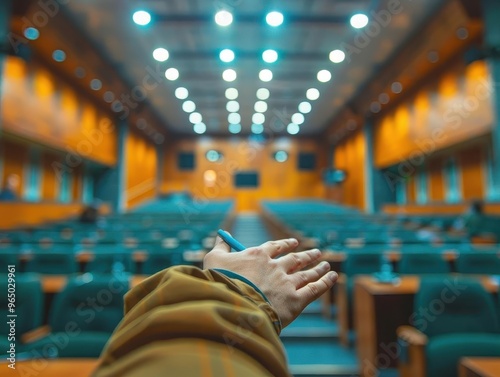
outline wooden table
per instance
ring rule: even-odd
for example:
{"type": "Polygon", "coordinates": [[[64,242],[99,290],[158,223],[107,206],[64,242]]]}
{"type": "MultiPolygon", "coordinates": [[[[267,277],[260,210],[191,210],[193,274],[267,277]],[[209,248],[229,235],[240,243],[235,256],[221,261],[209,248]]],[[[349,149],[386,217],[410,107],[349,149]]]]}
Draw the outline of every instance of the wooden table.
{"type": "MultiPolygon", "coordinates": [[[[396,329],[400,326],[410,324],[410,318],[413,312],[414,296],[418,291],[420,283],[420,276],[402,276],[397,284],[378,283],[370,276],[360,276],[355,279],[354,294],[354,326],[356,333],[356,346],[359,359],[364,361],[361,368],[361,376],[367,376],[374,371],[369,367],[382,366],[387,367],[389,361],[391,367],[395,367],[397,362],[397,356],[391,355],[391,346],[396,347],[396,329]]],[[[476,276],[481,282],[487,291],[494,293],[498,292],[498,282],[487,276],[476,276]]],[[[450,278],[454,277],[453,273],[450,278]]]]}
{"type": "Polygon", "coordinates": [[[4,363],[0,364],[0,375],[5,376],[25,376],[50,377],[65,377],[69,376],[74,377],[89,377],[96,367],[98,363],[99,359],[58,359],[54,360],[34,359],[35,360],[22,361],[16,362],[16,369],[12,370],[4,363]]]}
{"type": "Polygon", "coordinates": [[[500,377],[500,357],[495,358],[465,358],[461,359],[459,366],[459,377],[500,377]]]}

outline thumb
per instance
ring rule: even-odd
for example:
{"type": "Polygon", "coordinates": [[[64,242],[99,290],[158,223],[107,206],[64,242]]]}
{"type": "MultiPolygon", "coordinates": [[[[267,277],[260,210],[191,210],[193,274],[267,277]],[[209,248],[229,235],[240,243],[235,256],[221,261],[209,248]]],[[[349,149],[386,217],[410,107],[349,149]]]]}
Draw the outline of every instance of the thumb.
{"type": "Polygon", "coordinates": [[[218,236],[217,235],[214,246],[210,252],[211,253],[231,253],[231,247],[218,236]]]}

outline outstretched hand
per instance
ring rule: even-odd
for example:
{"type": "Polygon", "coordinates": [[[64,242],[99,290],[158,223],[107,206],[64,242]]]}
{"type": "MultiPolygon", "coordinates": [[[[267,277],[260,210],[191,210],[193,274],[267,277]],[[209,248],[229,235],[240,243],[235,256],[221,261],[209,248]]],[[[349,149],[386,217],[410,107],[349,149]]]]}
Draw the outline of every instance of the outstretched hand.
{"type": "Polygon", "coordinates": [[[292,252],[298,246],[298,242],[295,238],[268,242],[256,247],[252,247],[240,252],[231,253],[231,248],[218,236],[214,247],[204,258],[204,269],[225,269],[236,273],[246,278],[256,285],[266,296],[273,307],[277,312],[284,327],[291,323],[303,310],[307,305],[318,298],[333,286],[338,277],[337,272],[329,272],[330,266],[328,262],[323,262],[309,269],[304,269],[318,261],[321,255],[320,251],[316,249],[299,252],[292,252]]]}

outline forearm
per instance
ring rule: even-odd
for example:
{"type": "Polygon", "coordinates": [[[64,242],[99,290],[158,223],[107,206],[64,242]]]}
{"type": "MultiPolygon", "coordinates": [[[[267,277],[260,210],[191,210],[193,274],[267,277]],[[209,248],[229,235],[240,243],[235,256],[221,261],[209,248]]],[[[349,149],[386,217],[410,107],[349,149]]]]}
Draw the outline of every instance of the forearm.
{"type": "Polygon", "coordinates": [[[94,376],[143,376],[155,371],[168,371],[170,375],[195,376],[201,375],[214,376],[288,376],[284,352],[278,336],[279,320],[275,312],[257,291],[242,281],[231,279],[218,272],[187,267],[175,267],[154,275],[130,291],[126,297],[125,318],[115,331],[104,352],[102,362],[94,376]]]}

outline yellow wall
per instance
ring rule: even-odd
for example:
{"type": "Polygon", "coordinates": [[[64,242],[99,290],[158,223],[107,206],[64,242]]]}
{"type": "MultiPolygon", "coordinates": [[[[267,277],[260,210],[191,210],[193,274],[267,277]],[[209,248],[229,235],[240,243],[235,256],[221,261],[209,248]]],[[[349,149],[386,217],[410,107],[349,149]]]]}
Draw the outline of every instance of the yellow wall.
{"type": "Polygon", "coordinates": [[[157,182],[157,175],[158,163],[156,146],[150,141],[134,132],[130,131],[126,141],[125,152],[126,180],[126,189],[125,193],[126,207],[130,208],[142,202],[155,197],[158,189],[157,182]]]}
{"type": "Polygon", "coordinates": [[[162,192],[168,192],[182,190],[189,190],[196,197],[202,200],[235,199],[237,211],[254,211],[259,209],[259,201],[267,199],[275,200],[299,198],[324,198],[325,190],[321,176],[321,167],[325,167],[325,154],[314,140],[301,140],[285,138],[271,141],[267,143],[252,143],[240,138],[227,139],[207,138],[196,140],[180,140],[166,147],[164,154],[163,175],[161,188],[162,192]],[[233,173],[237,171],[258,171],[260,178],[260,186],[254,189],[235,188],[233,182],[233,173]],[[317,152],[316,159],[317,170],[312,172],[298,171],[297,164],[298,152],[317,152]],[[177,154],[181,151],[194,151],[196,158],[196,167],[194,171],[180,171],[177,166],[177,154]],[[209,162],[205,157],[207,151],[213,149],[220,151],[224,156],[222,162],[209,162]],[[273,155],[278,150],[286,150],[290,156],[287,162],[279,163],[274,160],[273,155]],[[205,171],[213,171],[217,177],[215,182],[204,180],[205,171]]]}
{"type": "Polygon", "coordinates": [[[335,168],[347,171],[347,179],[342,185],[342,204],[356,207],[360,209],[365,209],[365,156],[366,152],[365,143],[365,137],[362,131],[358,131],[350,137],[339,144],[335,147],[334,164],[335,168]]]}
{"type": "Polygon", "coordinates": [[[4,131],[66,152],[70,152],[86,159],[90,159],[106,165],[114,165],[117,161],[117,140],[115,127],[109,118],[86,99],[83,94],[77,92],[45,68],[35,63],[27,63],[18,58],[8,57],[5,62],[2,79],[0,113],[1,124],[4,131]]]}

